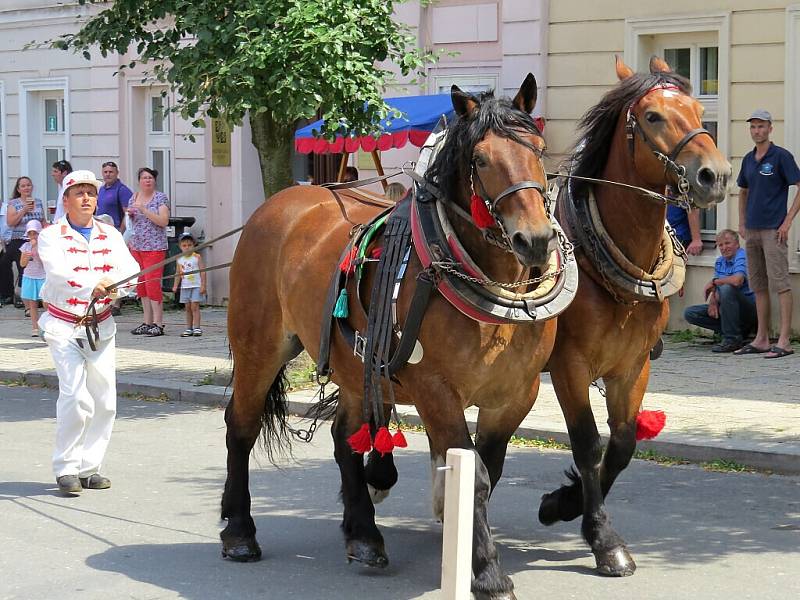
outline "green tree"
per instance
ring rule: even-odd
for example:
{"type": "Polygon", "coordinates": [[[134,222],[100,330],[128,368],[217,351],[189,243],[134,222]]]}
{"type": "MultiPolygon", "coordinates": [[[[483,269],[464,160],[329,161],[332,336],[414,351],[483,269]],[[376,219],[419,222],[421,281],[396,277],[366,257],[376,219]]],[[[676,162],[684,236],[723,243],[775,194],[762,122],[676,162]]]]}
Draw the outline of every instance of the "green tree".
{"type": "Polygon", "coordinates": [[[403,76],[420,72],[433,58],[431,53],[417,48],[416,39],[408,28],[392,19],[394,5],[406,0],[115,0],[78,0],[79,4],[110,4],[83,23],[78,33],[69,33],[43,43],[55,48],[82,53],[89,60],[93,51],[103,54],[132,52],[137,57],[121,68],[132,68],[139,62],[146,66],[149,79],[167,83],[176,94],[175,111],[198,127],[204,127],[204,117],[221,117],[233,125],[249,117],[254,144],[259,154],[264,190],[266,197],[291,184],[291,154],[296,120],[314,117],[319,109],[328,124],[326,133],[329,137],[338,126],[360,135],[375,132],[377,120],[391,115],[391,110],[383,101],[381,92],[394,75],[378,65],[388,60],[396,65],[403,76]]]}

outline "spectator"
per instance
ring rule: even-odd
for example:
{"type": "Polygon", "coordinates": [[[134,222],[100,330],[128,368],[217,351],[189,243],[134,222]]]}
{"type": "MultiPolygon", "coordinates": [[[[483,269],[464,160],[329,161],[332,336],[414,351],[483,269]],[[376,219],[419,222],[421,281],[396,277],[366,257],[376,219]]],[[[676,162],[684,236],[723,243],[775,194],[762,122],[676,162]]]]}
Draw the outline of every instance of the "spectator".
{"type": "Polygon", "coordinates": [[[359,179],[359,174],[357,168],[353,166],[347,166],[345,170],[344,175],[342,182],[344,183],[356,181],[359,179]]]}
{"type": "Polygon", "coordinates": [[[47,276],[41,295],[49,306],[39,321],[52,356],[59,380],[59,393],[56,409],[56,435],[53,468],[59,490],[68,495],[87,489],[106,489],[112,484],[100,471],[112,430],[116,412],[115,339],[116,326],[107,306],[109,301],[107,285],[136,274],[139,268],[116,229],[98,223],[93,217],[101,184],[91,171],[71,172],[64,182],[65,217],[56,225],[43,230],[38,241],[38,250],[47,276]],[[97,301],[98,314],[86,316],[82,312],[93,298],[97,301]],[[91,331],[97,332],[92,339],[87,339],[91,331]],[[102,261],[103,269],[97,269],[98,260],[102,261]]]}
{"type": "Polygon", "coordinates": [[[788,235],[793,220],[800,209],[800,186],[787,213],[788,187],[800,184],[800,169],[791,153],[771,142],[772,120],[770,112],[759,108],[748,117],[750,135],[756,146],[743,159],[737,182],[739,188],[739,233],[746,241],[745,247],[747,256],[749,283],[755,294],[758,326],[755,339],[735,354],[767,353],[765,358],[778,358],[793,354],[790,344],[792,296],[788,265],[788,235]],[[779,295],[780,325],[778,341],[775,345],[770,345],[769,335],[770,321],[770,288],[779,295]]]}
{"type": "Polygon", "coordinates": [[[58,187],[55,208],[55,213],[53,219],[54,223],[59,221],[64,216],[65,212],[63,200],[64,187],[63,186],[63,181],[67,174],[71,173],[73,169],[70,163],[65,160],[60,160],[52,163],[51,176],[58,187]]]}
{"type": "MultiPolygon", "coordinates": [[[[165,194],[156,190],[158,171],[143,166],[138,172],[137,177],[139,190],[134,194],[128,205],[128,214],[132,220],[134,232],[129,243],[132,254],[143,270],[164,260],[168,246],[166,230],[169,219],[169,200],[165,194]]],[[[163,267],[159,267],[140,276],[137,292],[143,306],[144,322],[130,332],[136,335],[160,336],[164,334],[162,284],[163,267]]]]}
{"type": "Polygon", "coordinates": [[[33,219],[27,222],[26,231],[27,242],[22,245],[20,249],[21,255],[20,262],[24,270],[21,289],[21,298],[26,307],[26,316],[30,317],[32,325],[32,337],[39,337],[38,322],[38,304],[41,299],[41,289],[45,280],[45,270],[38,253],[38,237],[43,225],[37,220],[33,219]]]}
{"type": "Polygon", "coordinates": [[[6,221],[8,228],[6,235],[5,251],[0,258],[0,298],[4,304],[14,302],[15,279],[13,273],[12,263],[16,263],[20,283],[24,269],[20,263],[20,249],[25,241],[27,223],[32,220],[37,220],[41,223],[46,222],[46,205],[39,199],[33,197],[33,181],[28,177],[22,176],[17,179],[12,194],[12,198],[7,207],[6,221]]]}
{"type": "Polygon", "coordinates": [[[748,287],[746,253],[740,246],[738,234],[730,229],[726,229],[719,232],[716,238],[717,245],[720,255],[716,260],[714,276],[704,288],[704,293],[707,303],[686,308],[684,317],[690,324],[712,330],[722,336],[721,343],[712,346],[712,352],[723,353],[733,352],[743,347],[743,337],[753,329],[757,322],[754,294],[748,287]]]}
{"type": "Polygon", "coordinates": [[[697,255],[701,254],[703,248],[700,230],[700,220],[699,209],[692,209],[689,211],[675,205],[669,204],[667,207],[667,212],[666,217],[669,224],[675,231],[677,237],[686,250],[689,255],[697,255]]]}
{"type": "Polygon", "coordinates": [[[206,272],[198,273],[194,272],[205,268],[201,255],[194,251],[196,241],[190,232],[185,232],[180,236],[179,244],[182,254],[177,263],[173,292],[177,292],[180,284],[180,302],[185,304],[187,327],[180,337],[202,336],[200,306],[206,291],[206,272]]]}
{"type": "Polygon", "coordinates": [[[392,201],[397,202],[403,199],[407,193],[407,189],[401,183],[395,182],[388,185],[385,191],[385,195],[387,199],[392,201]]]}
{"type": "Polygon", "coordinates": [[[119,179],[119,171],[116,163],[112,161],[108,161],[102,164],[102,176],[104,184],[100,189],[98,196],[97,209],[97,215],[108,215],[112,218],[114,227],[124,233],[124,215],[133,192],[119,179]]]}

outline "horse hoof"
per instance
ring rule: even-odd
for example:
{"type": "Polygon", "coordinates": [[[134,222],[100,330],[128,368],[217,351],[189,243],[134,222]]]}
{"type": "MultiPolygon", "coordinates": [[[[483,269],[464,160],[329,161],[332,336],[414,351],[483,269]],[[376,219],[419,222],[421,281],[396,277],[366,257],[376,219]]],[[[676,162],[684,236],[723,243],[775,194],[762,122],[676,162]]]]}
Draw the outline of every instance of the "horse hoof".
{"type": "Polygon", "coordinates": [[[624,546],[619,546],[609,550],[595,552],[597,570],[600,575],[611,577],[624,577],[633,575],[636,569],[636,564],[627,550],[624,546]]]}
{"type": "Polygon", "coordinates": [[[254,538],[234,538],[233,540],[223,541],[222,557],[238,562],[254,562],[260,560],[262,554],[260,547],[254,538]]]}
{"type": "Polygon", "coordinates": [[[382,490],[376,488],[370,484],[368,484],[368,489],[370,497],[374,506],[380,503],[388,497],[390,493],[390,489],[382,490]]]}
{"type": "Polygon", "coordinates": [[[559,505],[557,495],[556,493],[547,493],[542,496],[538,514],[538,518],[541,524],[548,526],[552,525],[560,520],[559,513],[559,505]]]}
{"type": "Polygon", "coordinates": [[[348,563],[355,561],[370,567],[381,568],[387,567],[389,562],[388,557],[381,546],[376,546],[375,544],[357,540],[352,540],[347,542],[346,549],[346,554],[348,563]]]}

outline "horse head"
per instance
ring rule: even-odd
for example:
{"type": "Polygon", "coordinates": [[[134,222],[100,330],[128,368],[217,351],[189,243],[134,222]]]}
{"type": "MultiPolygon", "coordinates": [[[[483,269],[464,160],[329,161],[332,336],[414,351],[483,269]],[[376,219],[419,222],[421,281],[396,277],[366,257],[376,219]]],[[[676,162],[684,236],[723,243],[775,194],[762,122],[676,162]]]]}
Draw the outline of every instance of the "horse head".
{"type": "Polygon", "coordinates": [[[557,248],[557,238],[545,206],[546,177],[542,161],[545,144],[541,133],[530,115],[536,103],[537,85],[533,74],[528,74],[513,100],[495,98],[491,92],[474,95],[465,92],[454,85],[450,92],[457,117],[449,126],[446,142],[431,166],[429,174],[449,200],[470,211],[470,202],[485,206],[490,216],[485,223],[476,223],[481,227],[498,229],[520,264],[526,267],[545,268],[551,253],[557,248]]]}
{"type": "Polygon", "coordinates": [[[654,56],[650,61],[649,74],[635,74],[618,56],[616,60],[616,72],[622,87],[634,95],[618,119],[623,120],[629,148],[637,173],[648,186],[657,187],[667,184],[687,196],[692,205],[705,208],[725,199],[731,166],[717,147],[714,137],[702,125],[703,106],[691,95],[691,88],[687,80],[674,72],[664,60],[654,56]]]}

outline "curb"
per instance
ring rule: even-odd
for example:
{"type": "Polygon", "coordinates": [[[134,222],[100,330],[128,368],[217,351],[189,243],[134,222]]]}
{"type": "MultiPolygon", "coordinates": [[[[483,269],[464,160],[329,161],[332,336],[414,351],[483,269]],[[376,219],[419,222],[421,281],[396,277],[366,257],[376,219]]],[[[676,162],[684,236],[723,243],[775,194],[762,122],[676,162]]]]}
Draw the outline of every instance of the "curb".
{"type": "MultiPolygon", "coordinates": [[[[800,475],[800,455],[772,450],[766,450],[679,441],[680,436],[666,434],[659,440],[649,440],[637,442],[637,450],[650,450],[662,455],[677,457],[696,463],[718,460],[731,461],[759,469],[787,475],[800,475]]],[[[198,386],[191,384],[168,382],[156,385],[147,380],[131,377],[120,376],[117,380],[117,392],[122,395],[137,395],[210,407],[225,408],[231,397],[230,387],[208,385],[198,386]]],[[[57,376],[53,372],[36,370],[25,372],[0,370],[0,380],[57,388],[58,384],[57,376]]],[[[520,437],[546,439],[565,444],[570,444],[567,431],[550,428],[537,428],[522,425],[514,434],[520,437]]],[[[288,400],[288,410],[289,414],[304,415],[317,397],[317,391],[313,389],[290,392],[288,400]]],[[[412,407],[397,407],[404,422],[417,426],[422,426],[421,420],[412,407]]],[[[471,431],[475,430],[476,420],[474,415],[468,413],[466,418],[471,431]]],[[[600,436],[607,443],[607,436],[600,436]]]]}

